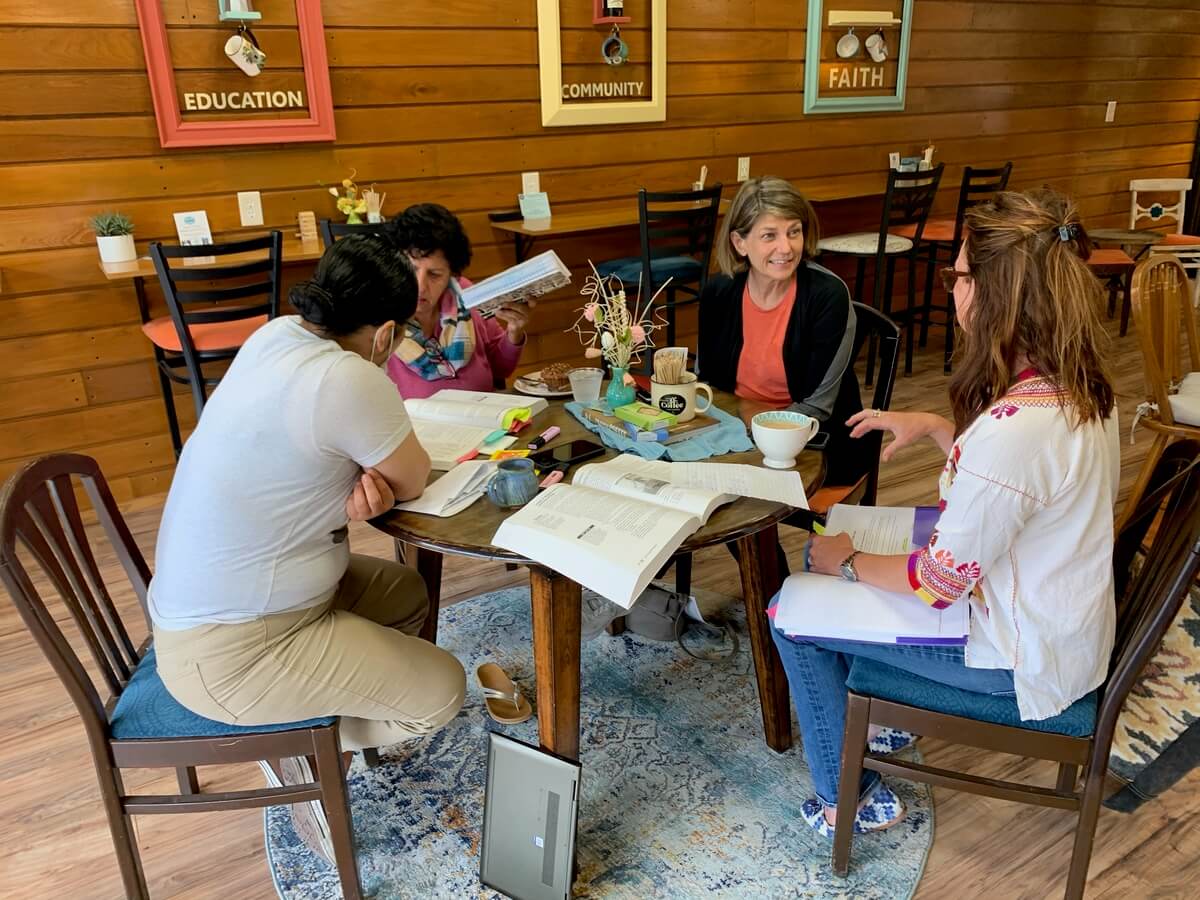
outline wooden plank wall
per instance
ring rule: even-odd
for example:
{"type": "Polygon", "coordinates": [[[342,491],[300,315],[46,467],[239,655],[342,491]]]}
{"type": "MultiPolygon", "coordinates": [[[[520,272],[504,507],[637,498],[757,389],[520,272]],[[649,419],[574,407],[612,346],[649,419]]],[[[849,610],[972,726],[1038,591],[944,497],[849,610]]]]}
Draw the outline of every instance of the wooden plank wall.
{"type": "MultiPolygon", "coordinates": [[[[1014,187],[1049,182],[1077,195],[1089,223],[1113,226],[1125,221],[1129,178],[1185,176],[1200,111],[1200,10],[1192,0],[1131,0],[967,2],[917,0],[907,107],[903,114],[802,117],[806,5],[792,0],[670,0],[669,118],[662,124],[611,129],[542,129],[539,114],[534,0],[323,0],[339,138],[336,144],[168,153],[158,147],[133,4],[127,0],[0,1],[0,477],[28,456],[56,450],[81,450],[99,457],[121,498],[162,491],[174,462],[131,287],[104,284],[86,220],[100,209],[119,208],[136,220],[138,242],[173,236],[172,211],[204,208],[217,232],[237,232],[236,190],[261,189],[267,225],[288,229],[298,209],[333,210],[319,182],[334,183],[352,170],[388,193],[388,213],[419,200],[440,201],[463,215],[477,248],[471,275],[485,275],[512,261],[511,250],[487,225],[486,211],[513,206],[522,170],[538,169],[558,211],[630,197],[638,187],[685,187],[705,163],[712,178],[733,183],[738,155],[750,155],[753,173],[773,172],[812,186],[827,178],[880,172],[889,150],[913,152],[932,138],[948,167],[941,205],[950,208],[962,165],[1015,160],[1014,187]],[[1119,101],[1115,124],[1102,121],[1107,100],[1119,101]]],[[[213,0],[166,0],[169,21],[190,26],[173,50],[189,84],[204,85],[212,47],[194,26],[213,18],[213,0]]],[[[523,368],[579,355],[573,337],[562,333],[574,316],[575,298],[566,293],[541,307],[523,368]]],[[[571,266],[636,251],[631,235],[563,241],[555,247],[571,266]]],[[[565,58],[582,63],[598,50],[586,1],[566,10],[565,58]]],[[[827,230],[875,215],[868,203],[821,210],[827,230]]],[[[260,0],[256,7],[278,14],[287,0],[260,0]]]]}

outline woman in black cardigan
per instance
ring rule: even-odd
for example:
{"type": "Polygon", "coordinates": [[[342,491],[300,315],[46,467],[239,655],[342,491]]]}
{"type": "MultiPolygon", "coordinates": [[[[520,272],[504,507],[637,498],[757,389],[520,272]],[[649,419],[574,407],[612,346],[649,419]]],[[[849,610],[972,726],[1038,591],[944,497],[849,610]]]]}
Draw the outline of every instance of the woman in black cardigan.
{"type": "Polygon", "coordinates": [[[856,342],[854,313],[846,285],[838,276],[812,261],[818,242],[817,218],[810,204],[788,181],[768,176],[744,181],[726,215],[718,238],[717,255],[722,274],[710,278],[700,297],[697,365],[700,376],[712,386],[741,397],[744,416],[766,409],[786,408],[814,417],[828,433],[826,483],[851,485],[870,468],[871,444],[850,439],[846,419],[863,408],[852,363],[861,342],[856,342]]]}

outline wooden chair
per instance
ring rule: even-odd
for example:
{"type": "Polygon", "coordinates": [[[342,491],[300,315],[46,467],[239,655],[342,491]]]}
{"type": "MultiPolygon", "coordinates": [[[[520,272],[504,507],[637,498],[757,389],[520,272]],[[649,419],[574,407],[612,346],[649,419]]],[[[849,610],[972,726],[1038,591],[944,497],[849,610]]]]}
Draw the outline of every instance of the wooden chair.
{"type": "Polygon", "coordinates": [[[1153,255],[1138,264],[1133,279],[1132,304],[1142,355],[1147,400],[1139,406],[1136,421],[1154,433],[1154,440],[1133,490],[1135,497],[1145,490],[1145,479],[1168,445],[1179,439],[1200,439],[1200,421],[1190,423],[1178,421],[1178,413],[1183,413],[1186,400],[1171,392],[1183,377],[1179,351],[1180,330],[1187,335],[1192,368],[1200,366],[1200,341],[1197,337],[1195,315],[1187,301],[1187,277],[1181,263],[1171,255],[1153,255]]]}
{"type": "Polygon", "coordinates": [[[77,503],[76,484],[83,489],[145,612],[150,572],[94,459],[78,455],[52,455],[27,464],[0,489],[0,577],[20,615],[74,702],[87,736],[127,898],[149,898],[132,824],[133,815],[221,811],[321,800],[328,818],[343,895],[350,900],[361,896],[336,717],[270,726],[240,727],[214,722],[187,711],[167,691],[157,673],[155,652],[148,638],[136,648],[102,577],[77,503]],[[195,766],[251,762],[296,756],[314,758],[315,783],[210,794],[201,793],[195,766]],[[180,792],[166,795],[127,794],[120,775],[123,768],[175,768],[180,792]],[[31,576],[41,574],[59,594],[73,624],[61,628],[61,612],[48,608],[31,576]],[[75,646],[87,647],[85,663],[75,646]],[[32,574],[21,556],[34,562],[32,574]]]}
{"type": "MultiPolygon", "coordinates": [[[[993,168],[965,167],[961,182],[956,213],[953,218],[929,218],[917,243],[917,255],[926,254],[926,281],[920,317],[919,347],[925,348],[932,314],[936,312],[945,315],[944,358],[944,374],[950,374],[954,343],[955,314],[953,304],[948,298],[946,304],[934,304],[935,272],[943,262],[952,266],[957,258],[962,241],[965,215],[968,208],[990,201],[997,193],[1005,191],[1014,165],[1010,160],[1002,166],[993,168]]],[[[911,238],[915,236],[916,226],[911,224],[894,229],[892,233],[911,238]]],[[[911,371],[912,340],[906,342],[906,371],[911,371]]]]}
{"type": "MultiPolygon", "coordinates": [[[[867,262],[873,261],[874,294],[871,306],[892,317],[891,305],[896,261],[904,258],[908,264],[908,296],[907,305],[901,316],[905,328],[909,330],[916,319],[916,266],[920,258],[917,251],[944,169],[944,163],[930,169],[916,172],[889,171],[880,224],[878,232],[851,233],[821,239],[818,246],[822,253],[852,256],[857,260],[853,299],[862,303],[867,262]],[[901,236],[897,231],[910,226],[911,236],[901,236]]],[[[872,385],[874,377],[875,345],[869,341],[865,384],[872,385]]],[[[908,339],[910,348],[906,355],[905,374],[911,374],[911,333],[908,339]]]]}
{"type": "Polygon", "coordinates": [[[638,192],[640,256],[606,261],[595,267],[601,276],[614,275],[621,279],[629,296],[633,297],[640,283],[643,296],[648,298],[670,278],[661,308],[666,320],[666,346],[674,345],[676,338],[676,309],[697,302],[708,278],[723,185],[718,183],[708,189],[673,192],[648,192],[643,188],[638,192]],[[690,296],[683,303],[676,300],[679,291],[690,296]]]}
{"type": "Polygon", "coordinates": [[[1131,293],[1132,277],[1137,264],[1124,250],[1115,248],[1092,249],[1086,261],[1090,270],[1106,285],[1109,297],[1107,311],[1110,318],[1114,315],[1118,294],[1121,298],[1121,307],[1119,335],[1126,336],[1131,309],[1131,293]]]}
{"type": "Polygon", "coordinates": [[[1200,236],[1185,234],[1183,230],[1187,192],[1194,186],[1191,178],[1170,179],[1135,179],[1130,181],[1129,188],[1131,194],[1130,229],[1137,229],[1142,221],[1149,221],[1154,227],[1174,221],[1175,230],[1164,237],[1161,243],[1151,247],[1151,253],[1164,253],[1174,255],[1194,281],[1192,292],[1192,306],[1200,306],[1200,236]],[[1139,200],[1139,194],[1175,195],[1175,203],[1152,202],[1144,207],[1139,200]]]}
{"type": "Polygon", "coordinates": [[[282,233],[274,230],[265,236],[236,242],[196,246],[170,246],[154,241],[149,248],[170,315],[150,320],[143,309],[143,331],[152,342],[174,450],[177,458],[183,446],[171,383],[185,384],[190,387],[198,418],[207,400],[207,388],[220,382],[220,375],[205,374],[204,369],[214,363],[232,359],[249,336],[266,322],[278,315],[282,250],[282,233]],[[243,258],[220,265],[188,265],[185,260],[209,257],[222,258],[254,254],[249,260],[243,258]]]}
{"type": "MultiPolygon", "coordinates": [[[[1200,444],[1190,443],[1182,468],[1176,459],[1164,460],[1164,467],[1148,466],[1159,489],[1145,497],[1119,537],[1113,559],[1118,573],[1117,631],[1108,677],[1099,688],[1049,720],[1021,722],[1015,699],[972,693],[933,682],[877,662],[855,659],[847,682],[850,689],[839,784],[858,785],[863,769],[995,798],[1075,811],[1078,816],[1066,890],[1067,899],[1082,898],[1114,730],[1128,692],[1173,622],[1200,568],[1200,465],[1195,465],[1200,444]],[[1057,783],[1051,788],[978,776],[864,752],[870,725],[887,726],[987,750],[1057,762],[1057,783]],[[1121,590],[1128,580],[1117,566],[1133,558],[1129,548],[1139,548],[1156,513],[1163,516],[1144,564],[1128,590],[1121,590]],[[1079,767],[1083,769],[1082,786],[1078,786],[1079,767]]],[[[838,875],[847,872],[857,797],[854,790],[841,790],[839,795],[832,864],[838,875]]]]}
{"type": "Polygon", "coordinates": [[[328,218],[319,220],[319,229],[324,249],[328,249],[339,238],[354,234],[374,234],[381,233],[387,228],[387,223],[375,223],[349,224],[342,222],[334,222],[328,218]]]}

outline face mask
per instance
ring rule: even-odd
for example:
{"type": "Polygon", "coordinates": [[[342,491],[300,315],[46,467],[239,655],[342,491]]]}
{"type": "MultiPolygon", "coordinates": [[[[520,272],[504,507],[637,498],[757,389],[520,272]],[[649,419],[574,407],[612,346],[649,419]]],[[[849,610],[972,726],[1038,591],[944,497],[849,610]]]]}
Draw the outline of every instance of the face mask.
{"type": "MultiPolygon", "coordinates": [[[[391,350],[394,346],[395,340],[395,327],[394,324],[387,342],[388,351],[384,353],[379,365],[382,367],[386,365],[388,357],[391,355],[391,350]]],[[[376,347],[378,343],[378,332],[373,340],[370,361],[373,366],[376,352],[376,347]]]]}

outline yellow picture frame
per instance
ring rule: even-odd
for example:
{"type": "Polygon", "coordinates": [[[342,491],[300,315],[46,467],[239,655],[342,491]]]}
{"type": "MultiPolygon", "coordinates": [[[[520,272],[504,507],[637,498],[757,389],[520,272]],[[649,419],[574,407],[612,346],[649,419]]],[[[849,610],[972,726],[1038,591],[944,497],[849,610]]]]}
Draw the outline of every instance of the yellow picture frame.
{"type": "Polygon", "coordinates": [[[543,127],[582,126],[666,121],[666,90],[667,0],[651,0],[651,88],[649,100],[604,102],[600,103],[570,103],[563,100],[561,33],[561,0],[537,0],[539,65],[542,119],[543,127]]]}

